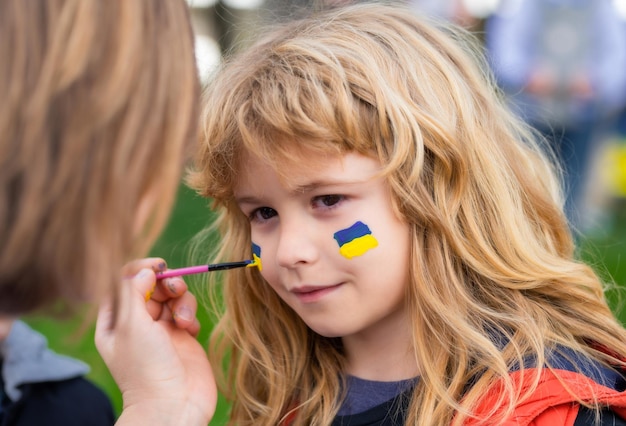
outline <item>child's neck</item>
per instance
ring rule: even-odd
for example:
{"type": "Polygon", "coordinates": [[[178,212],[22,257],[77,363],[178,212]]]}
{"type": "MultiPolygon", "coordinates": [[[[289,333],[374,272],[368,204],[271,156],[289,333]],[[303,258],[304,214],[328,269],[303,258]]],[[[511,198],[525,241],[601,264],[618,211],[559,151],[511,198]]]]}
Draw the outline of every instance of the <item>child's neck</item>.
{"type": "Polygon", "coordinates": [[[378,324],[361,333],[343,337],[343,344],[347,359],[346,373],[353,376],[367,380],[386,381],[395,381],[413,378],[419,375],[419,369],[411,343],[412,339],[407,319],[403,314],[394,319],[388,319],[382,324],[378,324]]]}

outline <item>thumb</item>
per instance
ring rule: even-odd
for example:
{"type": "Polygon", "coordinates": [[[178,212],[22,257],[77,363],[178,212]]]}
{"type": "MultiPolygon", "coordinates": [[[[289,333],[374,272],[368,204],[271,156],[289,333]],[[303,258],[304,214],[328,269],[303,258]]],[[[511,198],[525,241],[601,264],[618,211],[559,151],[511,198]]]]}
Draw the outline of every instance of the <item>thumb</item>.
{"type": "Polygon", "coordinates": [[[115,325],[121,322],[128,323],[133,315],[133,311],[137,312],[138,308],[140,313],[141,305],[145,305],[146,300],[150,297],[156,285],[156,278],[154,273],[151,269],[145,268],[138,272],[135,276],[124,279],[116,295],[106,299],[99,306],[96,323],[96,344],[109,335],[115,325]]]}

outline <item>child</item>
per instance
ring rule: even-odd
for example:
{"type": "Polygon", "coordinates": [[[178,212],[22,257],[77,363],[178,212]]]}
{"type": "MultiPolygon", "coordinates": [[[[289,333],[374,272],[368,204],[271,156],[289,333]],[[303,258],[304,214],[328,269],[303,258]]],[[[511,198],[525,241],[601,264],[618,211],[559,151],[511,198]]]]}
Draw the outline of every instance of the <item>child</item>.
{"type": "MultiPolygon", "coordinates": [[[[602,283],[589,267],[576,261],[553,163],[531,132],[503,106],[469,36],[458,30],[423,21],[398,5],[355,5],[295,22],[273,31],[245,53],[231,59],[212,82],[207,92],[203,142],[189,183],[205,196],[214,198],[223,239],[219,258],[248,259],[252,243],[261,260],[261,268],[230,271],[218,287],[225,304],[209,350],[214,366],[226,366],[221,388],[232,403],[232,425],[377,425],[518,424],[522,425],[625,424],[626,398],[622,391],[626,333],[612,315],[602,294],[602,283]]],[[[111,352],[106,355],[120,377],[147,376],[149,369],[111,352]]],[[[125,321],[129,332],[107,336],[118,345],[133,344],[133,335],[146,341],[138,315],[135,324],[125,321]]],[[[204,379],[179,367],[182,382],[198,384],[204,379]]],[[[152,283],[138,285],[131,303],[139,308],[139,297],[152,283]]],[[[145,349],[153,372],[158,360],[145,349]]],[[[170,397],[180,401],[188,396],[173,390],[170,397]]],[[[162,350],[172,351],[172,345],[161,339],[162,350]]],[[[187,407],[203,407],[197,397],[187,407]]],[[[179,356],[164,365],[182,363],[179,356]]],[[[187,370],[203,365],[197,360],[187,370]]]]}
{"type": "MultiPolygon", "coordinates": [[[[199,89],[189,14],[185,0],[4,0],[0,1],[0,261],[0,424],[103,425],[114,422],[112,407],[105,394],[84,378],[88,366],[50,352],[44,339],[17,318],[38,311],[66,312],[85,303],[98,301],[120,286],[122,265],[130,259],[145,254],[166,221],[179,182],[185,151],[196,136],[199,89]]],[[[173,312],[195,310],[195,299],[184,291],[184,282],[173,279],[169,284],[181,297],[170,304],[173,312]]],[[[176,324],[193,338],[198,326],[190,314],[178,315],[176,324]]],[[[153,259],[150,266],[165,268],[162,260],[153,259]]],[[[155,298],[165,291],[171,296],[171,291],[160,287],[155,290],[155,298]]],[[[133,275],[137,270],[128,269],[124,275],[133,275]]]]}

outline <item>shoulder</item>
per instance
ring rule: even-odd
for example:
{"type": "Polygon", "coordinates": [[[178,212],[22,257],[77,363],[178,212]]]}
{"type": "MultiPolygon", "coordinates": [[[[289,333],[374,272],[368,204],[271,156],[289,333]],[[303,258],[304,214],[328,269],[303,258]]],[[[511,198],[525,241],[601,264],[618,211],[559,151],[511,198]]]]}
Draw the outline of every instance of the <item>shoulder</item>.
{"type": "Polygon", "coordinates": [[[76,426],[83,425],[99,426],[114,425],[115,417],[111,402],[103,391],[87,379],[80,377],[54,382],[45,382],[28,385],[24,388],[23,397],[14,405],[12,416],[15,420],[15,425],[23,425],[36,424],[76,426]]]}
{"type": "MultiPolygon", "coordinates": [[[[609,374],[598,381],[598,377],[590,377],[585,374],[564,370],[554,370],[542,369],[539,383],[527,400],[517,406],[515,410],[515,415],[517,419],[528,421],[538,425],[602,425],[606,424],[626,426],[626,394],[621,386],[615,388],[614,385],[622,385],[621,381],[613,382],[613,376],[609,374]],[[579,400],[592,404],[596,403],[604,407],[601,411],[586,408],[580,405],[579,400]],[[603,420],[598,424],[598,419],[603,420]]],[[[532,374],[527,376],[521,383],[532,379],[532,374]]]]}
{"type": "MultiPolygon", "coordinates": [[[[624,372],[605,366],[580,354],[567,350],[559,350],[548,357],[551,368],[537,369],[531,366],[509,373],[514,388],[522,389],[528,396],[516,404],[513,415],[519,424],[554,425],[574,425],[576,420],[578,425],[597,424],[597,415],[612,424],[611,420],[626,418],[626,384],[624,380],[624,372]],[[605,411],[588,410],[580,406],[580,401],[605,407],[605,411]],[[590,420],[588,414],[592,415],[594,419],[590,420]]],[[[502,383],[497,382],[486,394],[476,410],[477,414],[488,412],[501,399],[502,383]]],[[[623,424],[615,421],[615,425],[623,424]]]]}

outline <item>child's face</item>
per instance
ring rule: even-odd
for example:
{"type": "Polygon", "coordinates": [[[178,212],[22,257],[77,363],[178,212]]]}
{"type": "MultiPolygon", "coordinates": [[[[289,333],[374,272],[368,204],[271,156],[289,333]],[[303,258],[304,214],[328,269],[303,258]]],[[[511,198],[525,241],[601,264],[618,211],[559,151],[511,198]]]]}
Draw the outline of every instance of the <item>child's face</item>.
{"type": "Polygon", "coordinates": [[[239,182],[235,189],[235,196],[241,209],[250,219],[252,241],[261,248],[262,274],[274,290],[303,320],[314,331],[328,337],[368,336],[372,333],[395,333],[406,321],[404,300],[407,283],[410,240],[409,226],[394,215],[390,191],[384,179],[376,176],[380,166],[378,161],[362,155],[352,153],[341,157],[307,157],[306,164],[288,168],[285,174],[286,179],[282,181],[273,169],[260,161],[246,160],[238,176],[239,182]]]}

